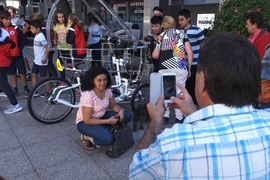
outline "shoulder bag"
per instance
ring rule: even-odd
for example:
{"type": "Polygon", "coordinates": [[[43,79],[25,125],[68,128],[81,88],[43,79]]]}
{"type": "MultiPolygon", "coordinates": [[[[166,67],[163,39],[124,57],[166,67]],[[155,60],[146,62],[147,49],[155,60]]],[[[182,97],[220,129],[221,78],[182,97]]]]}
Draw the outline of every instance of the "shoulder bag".
{"type": "Polygon", "coordinates": [[[134,141],[131,127],[120,122],[118,122],[118,123],[110,127],[110,129],[114,137],[114,142],[109,147],[109,148],[106,153],[109,157],[113,157],[115,158],[121,155],[129,149],[134,143],[134,141]]]}

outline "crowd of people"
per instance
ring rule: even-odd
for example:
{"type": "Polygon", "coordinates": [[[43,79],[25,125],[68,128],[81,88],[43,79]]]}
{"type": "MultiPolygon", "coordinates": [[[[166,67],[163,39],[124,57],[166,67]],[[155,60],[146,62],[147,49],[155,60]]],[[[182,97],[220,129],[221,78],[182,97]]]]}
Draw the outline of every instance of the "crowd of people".
{"type": "MultiPolygon", "coordinates": [[[[246,27],[250,35],[248,38],[241,35],[219,32],[210,37],[206,41],[203,30],[191,23],[191,12],[187,9],[181,9],[177,15],[177,20],[180,27],[176,29],[176,20],[171,16],[165,15],[161,7],[154,7],[151,22],[151,28],[144,43],[148,45],[152,56],[153,71],[161,74],[171,72],[176,73],[177,89],[177,96],[169,99],[174,103],[164,104],[164,96],[160,95],[157,104],[148,103],[147,107],[150,117],[150,121],[146,130],[136,147],[132,162],[130,166],[130,179],[191,179],[197,177],[203,179],[237,179],[241,177],[245,179],[268,179],[270,175],[269,167],[270,135],[270,111],[264,108],[270,108],[270,103],[263,103],[257,100],[261,93],[261,62],[270,43],[270,34],[265,28],[264,20],[261,12],[251,12],[246,17],[246,27]],[[170,116],[170,109],[175,109],[175,123],[172,128],[162,131],[164,124],[168,124],[170,116]]],[[[75,13],[71,13],[67,19],[62,11],[56,11],[55,16],[52,37],[64,57],[70,57],[70,43],[73,50],[72,55],[79,59],[86,57],[86,47],[94,49],[92,66],[81,79],[81,86],[82,92],[75,122],[78,130],[81,134],[81,140],[86,150],[92,150],[100,146],[109,146],[113,141],[113,136],[108,127],[115,124],[119,121],[128,124],[132,119],[132,114],[119,106],[115,101],[110,89],[111,83],[111,76],[105,68],[101,67],[100,56],[101,41],[100,37],[110,34],[91,12],[88,16],[89,24],[89,35],[86,42],[82,22],[75,13]]],[[[32,81],[32,87],[37,83],[37,73],[43,78],[50,76],[57,76],[48,47],[46,34],[42,33],[46,26],[42,15],[36,14],[34,20],[29,23],[14,18],[14,12],[12,8],[0,11],[0,19],[2,28],[0,28],[0,52],[3,59],[0,64],[0,87],[9,99],[11,104],[9,109],[3,112],[10,114],[20,111],[23,107],[17,102],[18,91],[16,74],[19,73],[26,97],[28,96],[29,91],[25,74],[31,69],[32,81]],[[25,47],[25,34],[29,27],[34,36],[34,62],[32,68],[27,68],[27,59],[20,50],[25,47]],[[8,83],[7,75],[11,75],[12,88],[8,83]],[[19,24],[23,29],[16,28],[19,24]]],[[[64,70],[59,76],[65,78],[64,70]]],[[[51,94],[48,86],[46,93],[51,94]]]]}

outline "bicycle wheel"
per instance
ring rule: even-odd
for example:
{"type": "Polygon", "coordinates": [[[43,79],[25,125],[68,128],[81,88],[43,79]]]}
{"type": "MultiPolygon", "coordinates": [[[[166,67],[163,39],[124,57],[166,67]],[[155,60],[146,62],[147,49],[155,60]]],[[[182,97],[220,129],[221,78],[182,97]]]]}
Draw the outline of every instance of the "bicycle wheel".
{"type": "Polygon", "coordinates": [[[150,91],[149,93],[150,84],[149,83],[145,83],[143,84],[142,84],[136,88],[132,94],[131,101],[130,100],[131,105],[131,109],[132,109],[134,113],[138,107],[141,106],[146,105],[149,101],[149,95],[150,91]]]}
{"type": "Polygon", "coordinates": [[[76,99],[74,89],[65,90],[58,94],[61,89],[71,86],[70,82],[64,79],[57,77],[49,77],[40,81],[34,86],[30,92],[27,100],[27,104],[28,110],[32,117],[36,120],[43,123],[55,123],[60,121],[67,117],[71,112],[73,108],[67,105],[57,102],[60,101],[69,103],[74,105],[76,99]],[[51,94],[47,93],[46,84],[49,86],[51,94]],[[57,95],[59,95],[57,101],[57,95]]]}

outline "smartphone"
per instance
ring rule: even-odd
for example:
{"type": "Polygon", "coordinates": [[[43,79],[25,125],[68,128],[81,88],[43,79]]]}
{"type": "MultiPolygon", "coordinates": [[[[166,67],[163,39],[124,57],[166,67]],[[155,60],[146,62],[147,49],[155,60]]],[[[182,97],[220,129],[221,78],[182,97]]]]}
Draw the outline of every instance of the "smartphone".
{"type": "Polygon", "coordinates": [[[158,100],[159,96],[162,92],[161,88],[162,86],[162,81],[161,83],[162,78],[161,74],[157,72],[155,72],[150,74],[150,103],[152,104],[156,104],[158,100]]]}
{"type": "Polygon", "coordinates": [[[172,103],[172,101],[170,99],[171,96],[175,96],[177,95],[176,86],[176,74],[174,73],[165,73],[163,74],[162,75],[162,92],[164,95],[164,102],[167,103],[172,103]]]}
{"type": "Polygon", "coordinates": [[[118,115],[114,116],[116,119],[120,120],[120,116],[118,115]]]}

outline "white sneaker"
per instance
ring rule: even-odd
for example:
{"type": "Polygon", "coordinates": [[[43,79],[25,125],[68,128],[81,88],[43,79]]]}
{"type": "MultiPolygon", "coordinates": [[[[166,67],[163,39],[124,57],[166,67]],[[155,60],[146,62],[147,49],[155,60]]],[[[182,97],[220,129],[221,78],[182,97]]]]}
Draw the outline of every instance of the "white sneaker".
{"type": "Polygon", "coordinates": [[[0,96],[4,97],[8,97],[7,96],[4,92],[0,92],[0,96]]]}
{"type": "Polygon", "coordinates": [[[22,106],[18,103],[19,104],[12,106],[14,105],[10,105],[8,109],[3,112],[6,114],[12,114],[16,112],[18,112],[22,110],[22,106]]]}

